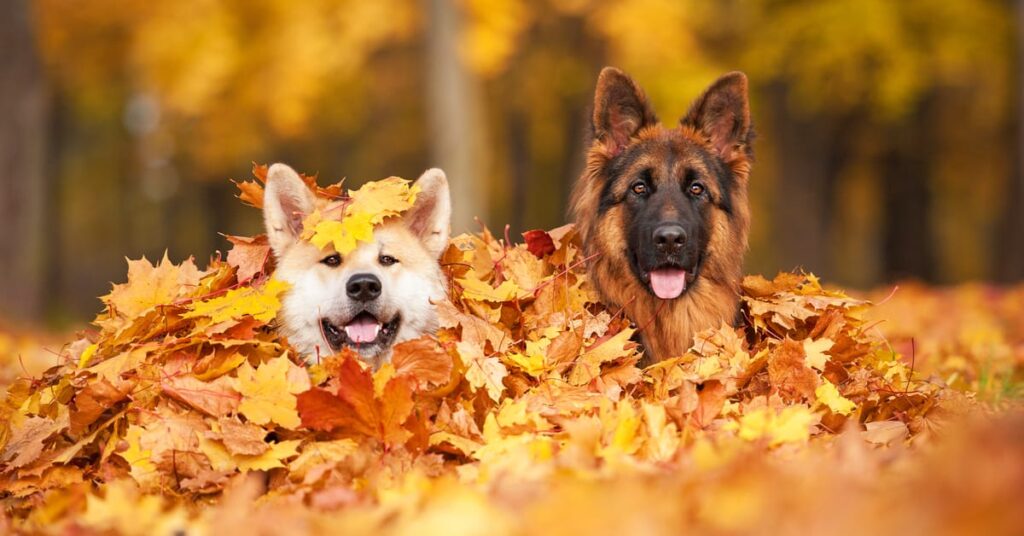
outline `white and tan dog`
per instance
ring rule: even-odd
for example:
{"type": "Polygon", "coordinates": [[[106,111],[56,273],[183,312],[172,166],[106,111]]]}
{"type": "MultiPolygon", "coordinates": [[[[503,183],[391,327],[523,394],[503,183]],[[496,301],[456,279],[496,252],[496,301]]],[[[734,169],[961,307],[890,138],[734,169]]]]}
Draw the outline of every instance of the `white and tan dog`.
{"type": "Polygon", "coordinates": [[[446,299],[446,283],[438,261],[448,243],[451,211],[449,188],[445,174],[439,169],[428,169],[416,182],[420,188],[414,206],[399,217],[391,218],[375,228],[373,242],[360,242],[354,251],[342,256],[328,246],[324,251],[300,238],[303,218],[326,201],[318,200],[293,169],[283,164],[274,164],[269,168],[264,197],[264,218],[270,244],[277,262],[275,277],[292,285],[282,301],[282,309],[278,316],[279,329],[310,364],[323,356],[332,355],[348,345],[375,368],[390,360],[393,345],[434,331],[437,327],[437,313],[433,304],[446,299]]]}

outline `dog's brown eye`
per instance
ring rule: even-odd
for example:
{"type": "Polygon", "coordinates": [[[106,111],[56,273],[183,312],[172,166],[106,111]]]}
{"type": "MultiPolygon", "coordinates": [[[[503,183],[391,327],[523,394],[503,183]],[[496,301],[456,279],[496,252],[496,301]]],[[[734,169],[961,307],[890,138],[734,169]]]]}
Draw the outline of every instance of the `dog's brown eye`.
{"type": "Polygon", "coordinates": [[[397,259],[389,255],[383,255],[379,257],[379,262],[384,266],[390,266],[399,262],[397,259]]]}
{"type": "Polygon", "coordinates": [[[637,181],[631,186],[631,190],[634,194],[639,195],[643,195],[648,192],[647,185],[642,181],[637,181]]]}
{"type": "Polygon", "coordinates": [[[336,253],[323,258],[320,262],[330,267],[338,267],[341,263],[341,256],[336,253]]]}
{"type": "Polygon", "coordinates": [[[689,194],[696,197],[704,193],[706,188],[699,182],[695,182],[691,183],[688,189],[689,194]]]}

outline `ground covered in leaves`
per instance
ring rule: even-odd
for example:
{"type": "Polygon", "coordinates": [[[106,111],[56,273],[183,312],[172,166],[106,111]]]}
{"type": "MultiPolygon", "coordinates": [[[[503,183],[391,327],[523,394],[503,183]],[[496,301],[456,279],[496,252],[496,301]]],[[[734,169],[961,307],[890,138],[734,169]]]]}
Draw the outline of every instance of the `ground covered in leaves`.
{"type": "MultiPolygon", "coordinates": [[[[285,284],[274,279],[265,238],[231,237],[232,251],[201,269],[192,262],[131,260],[126,283],[114,285],[92,329],[54,351],[55,367],[15,380],[30,346],[11,334],[0,334],[0,376],[6,391],[0,427],[0,529],[30,533],[116,534],[313,533],[442,534],[733,533],[1023,533],[1024,520],[1024,421],[1019,411],[1024,360],[1024,289],[969,287],[939,291],[915,286],[865,296],[879,306],[825,287],[806,273],[745,278],[742,304],[745,326],[723,326],[701,333],[687,355],[645,367],[632,337],[637,329],[617,312],[600,306],[584,275],[582,255],[572,227],[527,233],[522,244],[486,233],[456,237],[442,259],[451,286],[451,304],[440,304],[441,328],[436,335],[397,346],[392,363],[372,372],[351,354],[328,357],[308,370],[272,328],[285,284]]],[[[243,197],[259,204],[259,183],[243,183],[243,197]]]]}

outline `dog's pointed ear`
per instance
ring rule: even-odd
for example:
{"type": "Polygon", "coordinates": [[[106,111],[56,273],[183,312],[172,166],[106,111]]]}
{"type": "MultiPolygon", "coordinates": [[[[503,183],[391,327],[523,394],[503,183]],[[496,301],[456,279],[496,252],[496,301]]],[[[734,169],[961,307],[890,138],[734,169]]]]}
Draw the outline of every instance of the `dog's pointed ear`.
{"type": "Polygon", "coordinates": [[[595,138],[603,142],[612,155],[618,154],[643,127],[656,123],[657,119],[642,90],[631,77],[614,67],[605,67],[600,73],[596,87],[592,122],[595,138]]]}
{"type": "Polygon", "coordinates": [[[752,130],[748,98],[748,81],[746,75],[738,71],[724,75],[711,85],[702,96],[697,99],[681,122],[682,125],[692,127],[704,136],[723,161],[729,163],[740,157],[749,155],[752,130]]]}
{"type": "Polygon", "coordinates": [[[263,211],[266,230],[271,247],[275,255],[279,255],[297,240],[302,231],[302,220],[315,209],[315,196],[295,171],[285,164],[275,163],[268,170],[264,194],[263,211]]]}
{"type": "Polygon", "coordinates": [[[430,254],[439,259],[447,246],[450,234],[451,206],[449,187],[445,173],[436,167],[426,171],[414,182],[420,189],[413,206],[403,216],[403,221],[406,225],[421,241],[430,254]]]}

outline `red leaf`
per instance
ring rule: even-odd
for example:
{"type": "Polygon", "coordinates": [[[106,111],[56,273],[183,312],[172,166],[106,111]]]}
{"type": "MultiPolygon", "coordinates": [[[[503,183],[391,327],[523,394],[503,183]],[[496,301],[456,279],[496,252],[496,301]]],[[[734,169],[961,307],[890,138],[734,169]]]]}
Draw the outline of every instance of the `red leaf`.
{"type": "Polygon", "coordinates": [[[392,358],[392,363],[396,370],[396,377],[404,377],[409,379],[415,389],[422,389],[444,385],[450,381],[453,364],[451,356],[435,341],[428,338],[420,338],[395,345],[392,358]]]}
{"type": "Polygon", "coordinates": [[[266,235],[260,235],[253,237],[226,235],[224,237],[234,245],[227,255],[227,263],[236,268],[238,283],[244,283],[250,280],[258,273],[263,273],[271,251],[266,235]]]}
{"type": "Polygon", "coordinates": [[[363,368],[357,358],[344,355],[339,365],[333,369],[337,379],[338,391],[333,395],[327,390],[316,388],[298,395],[297,409],[304,426],[312,429],[327,431],[341,428],[375,438],[389,444],[404,444],[413,434],[403,427],[414,407],[410,380],[404,377],[392,377],[384,387],[380,399],[376,396],[373,377],[369,370],[363,368]]]}
{"type": "Polygon", "coordinates": [[[297,395],[297,409],[304,427],[315,430],[328,431],[344,427],[350,427],[354,424],[350,408],[340,402],[336,395],[317,387],[297,395]]]}
{"type": "Polygon", "coordinates": [[[546,255],[553,253],[556,248],[552,238],[546,231],[540,230],[530,230],[523,233],[523,236],[526,242],[528,250],[537,257],[541,258],[546,255]]]}
{"type": "Polygon", "coordinates": [[[369,370],[362,368],[357,359],[352,357],[346,357],[338,370],[338,378],[339,382],[337,398],[349,406],[349,411],[354,412],[356,417],[365,425],[365,429],[359,431],[373,436],[373,424],[379,421],[375,397],[372,374],[369,370]]]}

